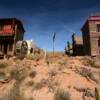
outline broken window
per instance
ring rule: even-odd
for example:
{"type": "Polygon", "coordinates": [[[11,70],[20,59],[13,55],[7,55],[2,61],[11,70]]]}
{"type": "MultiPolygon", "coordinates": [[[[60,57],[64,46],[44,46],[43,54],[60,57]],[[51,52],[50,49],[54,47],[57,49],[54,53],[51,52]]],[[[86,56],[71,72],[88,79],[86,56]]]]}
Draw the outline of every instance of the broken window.
{"type": "Polygon", "coordinates": [[[4,30],[3,29],[3,25],[1,23],[0,25],[0,31],[4,30]]]}
{"type": "Polygon", "coordinates": [[[2,44],[0,44],[0,51],[2,51],[2,44]]]}
{"type": "Polygon", "coordinates": [[[98,43],[98,47],[100,47],[100,38],[99,36],[98,43]]]}
{"type": "Polygon", "coordinates": [[[97,24],[97,32],[100,32],[100,24],[97,24]]]}

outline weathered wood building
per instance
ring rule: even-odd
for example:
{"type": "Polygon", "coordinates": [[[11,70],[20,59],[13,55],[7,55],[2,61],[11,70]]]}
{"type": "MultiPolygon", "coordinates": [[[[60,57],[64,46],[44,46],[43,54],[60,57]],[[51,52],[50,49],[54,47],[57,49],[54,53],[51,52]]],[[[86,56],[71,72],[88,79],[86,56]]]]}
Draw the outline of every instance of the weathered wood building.
{"type": "Polygon", "coordinates": [[[83,48],[83,41],[82,36],[76,36],[74,32],[73,34],[72,37],[72,43],[73,55],[76,56],[80,56],[84,55],[83,48]]]}
{"type": "Polygon", "coordinates": [[[86,21],[84,25],[81,30],[82,30],[83,40],[84,54],[87,55],[95,56],[100,55],[100,15],[95,15],[93,16],[89,16],[89,17],[86,21]]]}
{"type": "Polygon", "coordinates": [[[9,56],[13,56],[15,53],[15,45],[17,41],[22,40],[23,40],[24,33],[25,31],[23,27],[23,25],[21,21],[15,18],[6,18],[4,19],[0,19],[0,56],[8,55],[9,56]]]}

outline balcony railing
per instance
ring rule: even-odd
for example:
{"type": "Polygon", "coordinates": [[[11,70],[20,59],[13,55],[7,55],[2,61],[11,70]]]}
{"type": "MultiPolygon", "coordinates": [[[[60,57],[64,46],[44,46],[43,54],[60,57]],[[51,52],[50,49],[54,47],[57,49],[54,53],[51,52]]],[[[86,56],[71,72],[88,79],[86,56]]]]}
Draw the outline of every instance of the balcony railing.
{"type": "Polygon", "coordinates": [[[14,34],[14,30],[12,29],[2,29],[4,30],[0,30],[0,35],[9,35],[14,34]]]}

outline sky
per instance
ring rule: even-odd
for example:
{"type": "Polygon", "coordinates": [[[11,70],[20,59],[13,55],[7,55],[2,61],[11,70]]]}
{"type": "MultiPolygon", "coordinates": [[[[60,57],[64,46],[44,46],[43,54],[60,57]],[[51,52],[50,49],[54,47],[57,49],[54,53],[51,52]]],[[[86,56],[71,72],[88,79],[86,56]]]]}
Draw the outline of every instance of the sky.
{"type": "Polygon", "coordinates": [[[20,19],[23,23],[25,30],[24,40],[28,40],[32,39],[37,46],[48,51],[52,51],[53,45],[52,39],[53,35],[53,31],[54,32],[56,33],[55,42],[55,51],[64,51],[65,46],[67,45],[67,41],[71,41],[71,36],[73,33],[73,32],[77,34],[75,35],[81,35],[81,31],[80,30],[88,16],[92,14],[100,13],[100,0],[0,0],[0,18],[16,18],[20,19]]]}

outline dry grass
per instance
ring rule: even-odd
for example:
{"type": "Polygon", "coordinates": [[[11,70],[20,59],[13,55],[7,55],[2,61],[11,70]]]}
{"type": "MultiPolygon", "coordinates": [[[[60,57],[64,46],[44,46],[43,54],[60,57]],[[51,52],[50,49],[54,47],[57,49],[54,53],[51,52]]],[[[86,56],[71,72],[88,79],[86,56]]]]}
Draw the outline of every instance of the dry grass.
{"type": "Polygon", "coordinates": [[[58,73],[56,68],[54,68],[50,70],[49,71],[48,73],[50,77],[56,76],[57,74],[58,73]]]}
{"type": "Polygon", "coordinates": [[[5,76],[6,75],[5,72],[1,71],[0,72],[0,76],[5,76]]]}
{"type": "Polygon", "coordinates": [[[15,68],[10,70],[10,74],[12,79],[17,79],[15,80],[21,81],[26,77],[29,75],[29,70],[25,68],[22,68],[18,67],[20,68],[15,68]]]}
{"type": "Polygon", "coordinates": [[[32,97],[30,97],[29,100],[36,100],[32,97]]]}
{"type": "Polygon", "coordinates": [[[40,82],[36,82],[34,86],[34,89],[38,90],[43,88],[45,85],[41,80],[40,82]]]}
{"type": "Polygon", "coordinates": [[[42,59],[43,59],[44,55],[43,53],[34,53],[36,54],[32,54],[26,55],[26,58],[30,60],[38,61],[42,59]]]}
{"type": "Polygon", "coordinates": [[[2,95],[0,92],[0,100],[19,100],[20,96],[19,98],[19,88],[17,83],[16,85],[16,81],[15,83],[8,83],[10,84],[6,86],[6,90],[8,91],[4,92],[3,91],[5,90],[2,90],[2,95]]]}
{"type": "Polygon", "coordinates": [[[37,72],[34,70],[29,73],[30,78],[34,78],[36,76],[37,72]]]}
{"type": "Polygon", "coordinates": [[[32,81],[29,81],[25,84],[31,87],[33,87],[35,83],[33,82],[35,81],[30,80],[32,81]]]}
{"type": "Polygon", "coordinates": [[[7,63],[3,62],[0,63],[0,68],[5,68],[9,65],[7,63]]]}
{"type": "Polygon", "coordinates": [[[57,91],[56,91],[54,96],[54,100],[70,100],[70,97],[68,91],[67,91],[63,89],[57,89],[57,91]]]}

